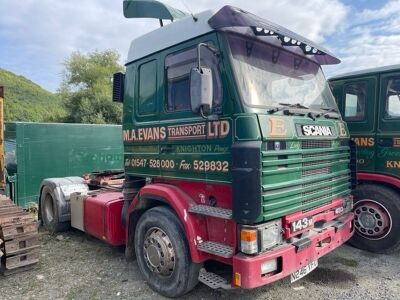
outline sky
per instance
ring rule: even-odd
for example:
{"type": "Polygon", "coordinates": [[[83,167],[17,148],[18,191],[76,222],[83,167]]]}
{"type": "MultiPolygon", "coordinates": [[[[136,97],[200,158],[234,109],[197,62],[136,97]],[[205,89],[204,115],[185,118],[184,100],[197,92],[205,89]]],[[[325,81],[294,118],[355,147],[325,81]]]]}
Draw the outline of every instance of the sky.
{"type": "MultiPolygon", "coordinates": [[[[74,51],[85,53],[97,50],[115,49],[121,54],[121,64],[125,61],[131,40],[143,34],[159,27],[158,21],[151,19],[124,19],[122,12],[122,0],[26,0],[22,1],[8,0],[0,0],[0,67],[24,76],[54,93],[60,85],[65,60],[74,51]]],[[[208,9],[218,9],[227,4],[236,6],[279,24],[312,40],[319,43],[340,58],[343,63],[339,65],[323,67],[327,77],[345,72],[400,63],[400,0],[266,0],[260,1],[232,0],[228,1],[212,0],[162,0],[167,4],[185,11],[196,13],[208,9]]]]}

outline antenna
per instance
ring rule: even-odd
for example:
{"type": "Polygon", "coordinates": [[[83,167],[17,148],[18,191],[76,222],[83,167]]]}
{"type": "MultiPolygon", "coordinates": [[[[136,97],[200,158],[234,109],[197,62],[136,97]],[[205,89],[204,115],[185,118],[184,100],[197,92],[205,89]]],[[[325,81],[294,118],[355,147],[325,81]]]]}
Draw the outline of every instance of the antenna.
{"type": "Polygon", "coordinates": [[[195,23],[196,22],[198,21],[198,18],[194,16],[194,15],[190,8],[189,8],[184,0],[180,0],[183,5],[188,10],[192,17],[195,23]]]}

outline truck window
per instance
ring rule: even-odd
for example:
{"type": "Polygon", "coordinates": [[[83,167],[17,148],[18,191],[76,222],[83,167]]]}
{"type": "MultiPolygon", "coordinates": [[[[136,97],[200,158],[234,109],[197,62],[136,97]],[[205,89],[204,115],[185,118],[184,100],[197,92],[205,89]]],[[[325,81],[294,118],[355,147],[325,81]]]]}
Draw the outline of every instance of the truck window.
{"type": "Polygon", "coordinates": [[[344,119],[348,121],[360,121],[365,120],[366,113],[367,87],[367,82],[358,82],[356,83],[352,83],[345,86],[345,112],[344,119]]]}
{"type": "Polygon", "coordinates": [[[398,77],[389,80],[387,86],[386,94],[385,115],[386,118],[400,118],[400,77],[398,77]]]}
{"type": "Polygon", "coordinates": [[[156,107],[157,75],[157,62],[158,61],[155,60],[142,64],[139,69],[139,80],[138,103],[138,113],[141,115],[151,114],[156,112],[156,107]]]}
{"type": "MultiPolygon", "coordinates": [[[[190,72],[192,68],[197,67],[197,46],[182,52],[180,52],[171,54],[166,57],[165,61],[165,65],[167,80],[167,99],[166,108],[168,112],[181,111],[187,111],[191,110],[190,97],[190,72]]],[[[222,95],[222,86],[219,68],[218,67],[218,59],[212,52],[205,48],[201,49],[201,60],[202,66],[208,67],[212,69],[213,73],[214,88],[213,95],[214,110],[221,106],[223,96],[222,95]]]]}

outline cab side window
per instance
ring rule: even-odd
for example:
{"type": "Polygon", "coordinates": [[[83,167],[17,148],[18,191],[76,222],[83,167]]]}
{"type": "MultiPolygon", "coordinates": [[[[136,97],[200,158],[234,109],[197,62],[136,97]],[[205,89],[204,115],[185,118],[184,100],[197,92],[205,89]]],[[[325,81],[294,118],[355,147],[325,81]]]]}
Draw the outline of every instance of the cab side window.
{"type": "MultiPolygon", "coordinates": [[[[192,68],[197,67],[197,46],[188,50],[168,55],[165,60],[165,66],[167,82],[167,94],[166,109],[168,112],[187,111],[191,111],[190,92],[190,73],[192,68]]],[[[201,62],[202,66],[211,68],[213,73],[213,100],[214,112],[222,107],[221,106],[223,97],[222,92],[222,85],[220,73],[218,66],[218,58],[209,50],[205,48],[201,48],[201,62]]]]}
{"type": "Polygon", "coordinates": [[[367,90],[367,82],[359,82],[355,83],[347,84],[344,89],[345,97],[345,110],[344,119],[347,121],[361,121],[365,120],[366,114],[367,90]]]}
{"type": "Polygon", "coordinates": [[[144,115],[151,114],[156,112],[157,96],[157,62],[158,61],[154,60],[143,64],[139,67],[139,79],[138,102],[138,111],[139,115],[144,115]]]}
{"type": "Polygon", "coordinates": [[[385,118],[400,118],[400,77],[394,77],[396,78],[389,79],[388,82],[386,91],[385,110],[385,118]]]}

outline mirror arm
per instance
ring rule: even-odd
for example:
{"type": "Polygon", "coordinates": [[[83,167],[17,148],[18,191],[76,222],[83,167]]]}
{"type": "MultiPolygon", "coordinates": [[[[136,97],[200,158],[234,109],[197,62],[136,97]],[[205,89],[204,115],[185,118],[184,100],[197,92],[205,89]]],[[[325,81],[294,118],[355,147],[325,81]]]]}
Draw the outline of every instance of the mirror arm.
{"type": "Polygon", "coordinates": [[[198,69],[201,74],[201,48],[202,46],[207,47],[207,44],[203,43],[199,43],[197,47],[197,51],[198,65],[198,69]]]}
{"type": "Polygon", "coordinates": [[[207,120],[209,118],[204,114],[203,109],[203,108],[201,105],[200,109],[200,113],[202,117],[202,118],[207,120]]]}
{"type": "Polygon", "coordinates": [[[201,47],[204,47],[210,50],[214,55],[218,56],[218,51],[212,46],[206,43],[199,43],[197,47],[197,52],[198,64],[198,68],[201,73],[201,47]]]}

